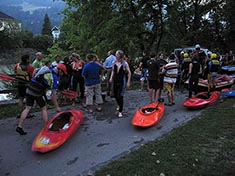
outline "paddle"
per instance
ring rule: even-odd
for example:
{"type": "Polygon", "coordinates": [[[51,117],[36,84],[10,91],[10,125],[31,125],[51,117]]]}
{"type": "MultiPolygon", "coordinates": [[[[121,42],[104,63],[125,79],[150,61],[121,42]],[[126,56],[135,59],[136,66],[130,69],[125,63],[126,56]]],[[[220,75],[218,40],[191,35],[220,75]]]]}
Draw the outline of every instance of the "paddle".
{"type": "Polygon", "coordinates": [[[5,81],[18,81],[22,83],[27,83],[30,81],[19,79],[20,78],[15,78],[16,75],[11,75],[0,73],[0,80],[5,81]]]}
{"type": "Polygon", "coordinates": [[[6,74],[1,73],[0,76],[0,80],[7,81],[12,81],[16,79],[16,78],[6,74]]]}
{"type": "Polygon", "coordinates": [[[164,102],[164,100],[165,99],[161,98],[158,100],[158,104],[154,107],[152,108],[148,108],[142,109],[143,114],[144,113],[148,113],[146,114],[150,113],[155,110],[158,110],[158,107],[160,103],[164,102]]]}
{"type": "Polygon", "coordinates": [[[79,94],[75,91],[69,90],[64,90],[60,92],[66,97],[64,98],[72,99],[76,98],[78,95],[79,94]]]}

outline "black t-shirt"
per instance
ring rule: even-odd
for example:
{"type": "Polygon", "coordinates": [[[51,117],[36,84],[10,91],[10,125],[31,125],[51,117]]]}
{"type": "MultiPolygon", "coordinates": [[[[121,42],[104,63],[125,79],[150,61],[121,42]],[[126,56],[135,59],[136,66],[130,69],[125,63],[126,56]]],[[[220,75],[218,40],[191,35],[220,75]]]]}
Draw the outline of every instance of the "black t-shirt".
{"type": "Polygon", "coordinates": [[[148,79],[151,80],[157,80],[158,78],[159,69],[159,65],[158,62],[152,59],[151,59],[147,62],[148,76],[149,74],[148,79]]]}
{"type": "Polygon", "coordinates": [[[142,62],[142,68],[147,68],[147,63],[149,59],[146,55],[145,57],[142,58],[140,62],[142,62]]]}

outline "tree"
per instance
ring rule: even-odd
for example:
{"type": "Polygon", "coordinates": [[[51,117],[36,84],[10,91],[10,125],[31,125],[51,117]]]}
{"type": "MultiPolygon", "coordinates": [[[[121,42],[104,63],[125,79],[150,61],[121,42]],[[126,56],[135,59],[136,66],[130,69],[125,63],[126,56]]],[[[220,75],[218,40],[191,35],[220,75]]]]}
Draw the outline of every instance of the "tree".
{"type": "Polygon", "coordinates": [[[112,1],[106,0],[89,0],[77,1],[65,0],[67,3],[67,8],[64,12],[65,18],[62,29],[64,30],[67,36],[68,44],[73,48],[84,54],[90,50],[94,51],[104,58],[108,50],[113,49],[123,49],[130,56],[137,55],[147,48],[148,49],[158,50],[164,32],[164,19],[163,10],[164,6],[163,1],[132,1],[126,0],[120,1],[116,0],[112,1]]]}
{"type": "Polygon", "coordinates": [[[42,27],[42,31],[41,34],[44,35],[51,35],[51,24],[48,14],[46,13],[44,17],[44,22],[42,27]]]}

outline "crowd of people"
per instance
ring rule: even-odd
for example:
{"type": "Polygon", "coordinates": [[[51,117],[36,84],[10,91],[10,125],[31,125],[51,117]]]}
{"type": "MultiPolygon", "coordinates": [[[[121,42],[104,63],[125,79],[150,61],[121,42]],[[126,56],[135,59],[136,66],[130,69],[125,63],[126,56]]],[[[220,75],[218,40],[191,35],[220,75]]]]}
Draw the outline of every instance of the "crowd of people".
{"type": "Polygon", "coordinates": [[[19,121],[16,130],[19,134],[24,135],[28,134],[23,129],[23,121],[27,118],[31,108],[36,105],[40,106],[42,113],[42,117],[45,123],[48,121],[47,106],[46,107],[47,99],[46,93],[50,88],[51,92],[51,99],[54,105],[56,112],[60,112],[61,110],[58,102],[58,98],[63,90],[69,90],[80,93],[78,99],[72,99],[72,106],[75,106],[76,100],[86,108],[89,113],[92,113],[95,108],[98,112],[102,110],[101,105],[103,102],[101,86],[101,75],[107,72],[108,77],[107,90],[107,95],[115,98],[118,106],[117,109],[118,113],[118,117],[122,117],[123,105],[123,97],[125,88],[130,86],[131,74],[128,62],[125,59],[125,53],[121,50],[116,50],[115,56],[113,51],[108,51],[108,56],[103,64],[99,60],[98,56],[93,53],[86,54],[86,59],[81,59],[79,54],[73,52],[69,57],[65,57],[62,61],[60,55],[56,55],[53,62],[50,61],[43,63],[43,55],[41,52],[37,52],[34,60],[32,64],[29,61],[29,55],[23,55],[21,58],[21,62],[16,64],[14,69],[18,83],[19,106],[24,108],[24,109],[19,117],[19,121]],[[23,100],[27,100],[24,107],[23,100]]]}
{"type": "MultiPolygon", "coordinates": [[[[38,105],[41,109],[44,122],[47,123],[48,118],[46,102],[47,98],[45,95],[49,88],[51,91],[51,99],[54,105],[56,112],[62,111],[58,102],[58,98],[63,90],[70,90],[79,93],[79,97],[71,100],[74,107],[76,102],[83,104],[81,105],[86,108],[89,113],[102,110],[103,99],[102,96],[101,76],[105,73],[107,77],[106,88],[106,96],[114,97],[117,103],[117,112],[118,117],[123,117],[124,93],[126,88],[130,87],[132,71],[132,66],[126,54],[121,50],[115,51],[111,50],[107,52],[107,57],[102,64],[97,55],[93,53],[87,54],[85,59],[81,59],[80,54],[74,53],[62,60],[60,55],[56,55],[53,62],[49,61],[43,64],[43,53],[37,52],[34,60],[31,64],[29,61],[29,55],[23,55],[20,62],[15,65],[15,72],[18,83],[19,106],[24,108],[19,118],[19,122],[16,131],[22,135],[28,134],[23,129],[23,123],[33,106],[38,105]],[[26,105],[22,104],[24,99],[26,100],[26,105]]],[[[158,54],[144,50],[142,58],[139,63],[138,68],[141,72],[140,81],[140,91],[144,90],[147,83],[150,102],[158,102],[161,96],[163,90],[167,95],[168,101],[166,105],[171,106],[175,105],[175,86],[183,83],[188,79],[188,89],[189,91],[188,98],[192,97],[193,92],[197,95],[199,78],[208,79],[208,97],[215,88],[215,79],[222,65],[230,63],[235,59],[226,56],[225,59],[218,54],[210,52],[206,53],[200,49],[200,45],[197,44],[194,51],[190,53],[182,52],[177,57],[173,52],[167,59],[163,53],[158,54]]]]}
{"type": "Polygon", "coordinates": [[[140,60],[139,67],[136,69],[141,71],[140,82],[140,91],[143,91],[146,83],[150,98],[150,102],[157,101],[161,98],[161,93],[163,89],[167,95],[168,99],[168,103],[165,103],[166,105],[171,106],[175,104],[174,98],[175,86],[179,86],[183,85],[188,79],[188,98],[191,98],[194,92],[195,96],[198,92],[198,83],[200,78],[208,80],[208,96],[210,96],[211,91],[215,90],[215,80],[218,74],[221,70],[222,66],[231,64],[235,63],[235,57],[232,53],[222,56],[218,53],[213,53],[210,51],[206,52],[202,50],[199,44],[196,44],[194,50],[189,53],[183,51],[182,50],[178,56],[174,53],[171,53],[167,59],[162,52],[157,57],[157,54],[153,52],[149,54],[146,50],[143,53],[142,59],[140,60]]]}

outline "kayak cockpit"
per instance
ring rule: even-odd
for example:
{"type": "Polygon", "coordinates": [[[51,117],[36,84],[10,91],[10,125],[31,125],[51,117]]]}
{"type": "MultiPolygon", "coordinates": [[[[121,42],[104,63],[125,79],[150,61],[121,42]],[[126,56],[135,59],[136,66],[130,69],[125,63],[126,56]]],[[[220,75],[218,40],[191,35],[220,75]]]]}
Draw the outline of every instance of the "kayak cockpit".
{"type": "Polygon", "coordinates": [[[50,124],[48,129],[51,131],[59,131],[61,129],[67,129],[69,128],[70,120],[72,116],[72,113],[70,112],[64,112],[66,113],[61,113],[58,117],[53,120],[51,124],[50,124]]]}

